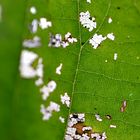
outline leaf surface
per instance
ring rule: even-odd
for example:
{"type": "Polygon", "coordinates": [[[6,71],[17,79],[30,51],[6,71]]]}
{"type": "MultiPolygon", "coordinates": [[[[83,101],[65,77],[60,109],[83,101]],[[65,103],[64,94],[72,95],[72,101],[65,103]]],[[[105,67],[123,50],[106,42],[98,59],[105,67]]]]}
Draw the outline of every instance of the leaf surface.
{"type": "MultiPolygon", "coordinates": [[[[140,86],[139,88],[140,80],[140,42],[139,38],[140,32],[140,19],[140,2],[137,0],[125,0],[121,1],[115,0],[100,0],[102,1],[93,0],[91,4],[89,4],[84,0],[63,0],[59,1],[53,0],[44,0],[40,1],[32,0],[27,1],[25,21],[25,28],[22,23],[20,28],[24,28],[23,39],[31,38],[35,35],[30,33],[28,27],[32,20],[35,18],[45,17],[52,22],[53,26],[46,30],[39,29],[36,35],[41,37],[42,44],[41,48],[35,49],[30,49],[43,58],[44,70],[44,80],[46,84],[51,80],[55,80],[57,84],[57,88],[51,95],[46,102],[42,101],[41,95],[38,88],[34,85],[35,79],[30,80],[26,80],[18,76],[15,86],[14,94],[10,93],[13,97],[12,124],[11,126],[12,130],[12,134],[11,139],[18,140],[61,140],[64,138],[67,122],[63,124],[58,120],[59,116],[63,116],[67,120],[70,113],[81,112],[86,113],[86,124],[92,126],[95,131],[103,132],[105,131],[109,140],[121,140],[127,140],[140,139],[139,133],[140,131],[139,111],[140,105],[139,98],[140,86]],[[61,48],[52,48],[48,47],[49,39],[49,33],[55,34],[60,33],[64,36],[67,32],[71,32],[73,36],[78,39],[78,43],[71,45],[65,49],[61,48]],[[52,118],[46,122],[42,121],[41,115],[39,111],[40,109],[40,105],[43,103],[47,106],[50,101],[54,101],[61,105],[61,111],[58,113],[54,113],[52,118]],[[96,17],[97,25],[97,29],[91,32],[81,26],[79,22],[79,13],[87,11],[90,11],[91,15],[96,17]],[[105,40],[95,51],[89,43],[89,39],[96,33],[106,35],[113,32],[115,36],[115,41],[105,40]],[[67,108],[60,103],[60,95],[67,91],[71,98],[71,104],[70,108],[67,108]],[[60,63],[63,63],[62,75],[60,76],[56,75],[55,70],[60,63]],[[127,100],[127,107],[125,112],[121,114],[120,110],[121,104],[123,100],[127,100]],[[99,113],[103,118],[103,122],[96,122],[94,115],[94,114],[99,113]],[[37,9],[37,14],[33,15],[29,12],[30,6],[35,6],[37,9]],[[104,116],[109,114],[113,117],[111,121],[106,120],[104,116]],[[109,125],[114,124],[118,127],[115,129],[110,129],[109,125]],[[118,53],[118,59],[113,61],[114,53],[118,53]],[[110,25],[108,21],[109,16],[114,20],[110,25]]],[[[23,46],[20,44],[15,44],[18,46],[17,50],[23,46]]],[[[8,91],[4,90],[9,94],[8,91]]],[[[17,53],[19,56],[19,51],[17,53]]]]}

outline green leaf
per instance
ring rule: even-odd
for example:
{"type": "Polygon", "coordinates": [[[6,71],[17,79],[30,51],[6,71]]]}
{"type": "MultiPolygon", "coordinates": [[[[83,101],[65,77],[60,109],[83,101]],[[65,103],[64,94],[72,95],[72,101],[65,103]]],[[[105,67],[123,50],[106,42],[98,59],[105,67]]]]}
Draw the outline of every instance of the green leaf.
{"type": "Polygon", "coordinates": [[[81,112],[86,114],[86,125],[92,126],[95,132],[105,132],[109,140],[136,140],[140,139],[139,135],[140,131],[139,111],[140,105],[139,98],[140,86],[140,43],[139,39],[140,31],[140,4],[139,0],[124,0],[120,1],[116,0],[92,0],[91,4],[87,3],[86,0],[63,0],[59,1],[55,0],[43,0],[39,1],[35,0],[24,1],[21,3],[15,1],[16,8],[11,7],[12,2],[3,0],[2,5],[4,9],[4,14],[3,21],[0,25],[2,32],[0,40],[1,45],[6,46],[5,48],[1,47],[0,53],[2,66],[1,73],[5,73],[0,77],[0,81],[2,86],[2,98],[0,105],[5,107],[2,109],[0,121],[2,124],[1,133],[2,131],[1,139],[10,140],[60,140],[64,139],[68,118],[70,113],[76,113],[81,112]],[[31,21],[35,18],[39,19],[41,17],[45,17],[52,22],[53,26],[45,30],[39,29],[36,35],[41,37],[42,47],[29,50],[36,52],[39,56],[43,58],[44,70],[44,82],[47,84],[51,79],[57,82],[57,88],[51,95],[46,102],[43,102],[38,87],[36,87],[34,83],[35,79],[28,80],[20,77],[18,69],[20,50],[22,46],[21,36],[24,39],[31,38],[35,35],[31,34],[28,28],[31,21]],[[78,38],[78,43],[75,43],[66,48],[52,48],[48,47],[49,39],[49,33],[55,34],[59,33],[64,36],[67,32],[71,32],[73,37],[78,38]],[[97,25],[97,29],[91,32],[81,26],[79,22],[79,13],[87,11],[88,10],[91,14],[91,15],[96,17],[97,25]],[[50,101],[53,101],[61,105],[61,111],[58,113],[54,112],[53,115],[49,121],[42,121],[42,116],[40,113],[40,106],[42,103],[48,106],[50,101]],[[96,33],[104,35],[113,32],[115,36],[115,41],[105,40],[95,51],[89,43],[89,39],[96,33]],[[67,108],[60,103],[60,95],[65,92],[67,92],[71,98],[71,104],[70,108],[67,108]],[[55,70],[60,63],[63,63],[62,75],[56,75],[55,70]],[[120,112],[120,108],[123,100],[127,100],[127,107],[125,112],[120,112]],[[30,6],[35,6],[37,9],[37,14],[33,15],[29,12],[30,6]],[[103,122],[98,122],[94,116],[98,112],[103,118],[103,122]],[[63,124],[58,120],[59,116],[66,118],[66,122],[63,124]],[[107,120],[104,116],[108,114],[112,116],[112,120],[107,120]],[[118,127],[115,129],[110,129],[109,125],[114,124],[118,127]],[[114,53],[118,53],[118,59],[114,61],[114,53]],[[110,25],[108,21],[109,16],[114,20],[110,25]],[[25,19],[24,18],[24,12],[26,12],[25,19]],[[21,33],[23,29],[25,33],[21,33]],[[8,132],[8,137],[6,132],[8,132]]]}
{"type": "Polygon", "coordinates": [[[0,115],[0,135],[1,139],[5,140],[9,140],[14,139],[13,137],[14,135],[12,131],[13,131],[14,125],[15,124],[13,120],[13,112],[16,107],[16,103],[15,105],[13,99],[15,95],[15,90],[17,85],[16,82],[17,77],[18,73],[19,57],[20,57],[21,45],[23,31],[24,21],[24,16],[26,3],[24,2],[20,2],[17,0],[14,1],[15,5],[13,5],[13,1],[5,0],[1,0],[3,1],[0,1],[1,8],[0,17],[0,65],[1,63],[0,70],[0,104],[1,108],[0,115]]]}

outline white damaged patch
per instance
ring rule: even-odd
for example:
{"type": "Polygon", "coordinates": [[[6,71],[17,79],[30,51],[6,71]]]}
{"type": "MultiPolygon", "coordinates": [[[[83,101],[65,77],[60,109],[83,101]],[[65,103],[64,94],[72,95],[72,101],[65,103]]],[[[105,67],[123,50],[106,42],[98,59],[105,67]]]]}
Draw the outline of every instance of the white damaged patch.
{"type": "Polygon", "coordinates": [[[42,17],[41,19],[40,17],[39,25],[41,28],[42,29],[46,29],[50,27],[52,27],[52,22],[47,20],[46,18],[42,17]]]}
{"type": "Polygon", "coordinates": [[[34,6],[30,7],[30,13],[32,14],[36,14],[37,12],[36,8],[37,7],[34,6]]]}
{"type": "Polygon", "coordinates": [[[95,114],[95,116],[96,120],[101,122],[102,120],[102,119],[99,114],[95,114]]]}
{"type": "Polygon", "coordinates": [[[87,3],[91,3],[91,0],[87,0],[87,3]]]}
{"type": "Polygon", "coordinates": [[[34,61],[38,58],[38,55],[35,53],[30,51],[24,50],[23,50],[21,54],[20,64],[19,68],[21,77],[26,78],[32,78],[36,76],[36,70],[31,66],[34,61]]]}
{"type": "Polygon", "coordinates": [[[116,128],[118,126],[114,125],[112,125],[111,123],[110,128],[116,128]]]}
{"type": "Polygon", "coordinates": [[[67,93],[64,93],[64,95],[60,95],[61,100],[62,104],[64,104],[68,107],[70,107],[70,98],[67,93]]]}
{"type": "Polygon", "coordinates": [[[48,107],[47,108],[42,104],[40,109],[40,113],[41,112],[43,116],[42,119],[45,121],[49,120],[52,116],[52,113],[55,112],[59,112],[60,110],[60,105],[59,105],[56,103],[51,101],[48,107]]]}
{"type": "Polygon", "coordinates": [[[106,133],[104,132],[98,133],[93,130],[91,126],[86,126],[85,123],[86,117],[85,119],[85,114],[83,113],[72,113],[74,114],[70,114],[69,117],[66,131],[65,140],[88,140],[92,139],[99,140],[106,140],[107,138],[106,133]]]}
{"type": "Polygon", "coordinates": [[[116,61],[118,57],[118,54],[116,53],[114,53],[114,60],[116,61]]]}
{"type": "Polygon", "coordinates": [[[59,119],[61,123],[65,123],[65,117],[64,119],[61,115],[59,118],[59,119]]]}
{"type": "Polygon", "coordinates": [[[42,94],[42,98],[43,100],[47,100],[47,99],[54,90],[56,89],[57,85],[55,81],[50,81],[48,84],[43,86],[40,90],[40,91],[42,94]]]}
{"type": "Polygon", "coordinates": [[[36,33],[38,29],[38,20],[36,19],[34,19],[31,24],[31,25],[30,29],[32,33],[36,33]]]}
{"type": "Polygon", "coordinates": [[[112,20],[113,21],[111,17],[109,17],[108,20],[109,25],[111,22],[112,24],[112,20]]]}
{"type": "Polygon", "coordinates": [[[105,40],[106,40],[106,37],[104,37],[101,35],[96,34],[94,35],[93,36],[89,41],[89,43],[94,47],[92,48],[97,49],[98,46],[105,40]]]}
{"type": "Polygon", "coordinates": [[[40,86],[43,85],[43,80],[44,79],[40,78],[36,80],[35,83],[36,86],[40,86]]]}
{"type": "Polygon", "coordinates": [[[61,62],[60,64],[56,69],[56,74],[61,75],[61,71],[63,64],[61,62]]]}
{"type": "Polygon", "coordinates": [[[19,68],[21,77],[26,78],[33,78],[37,76],[38,77],[43,77],[43,69],[42,58],[39,58],[38,63],[35,69],[32,65],[34,61],[38,59],[38,55],[35,53],[31,51],[25,50],[24,49],[21,53],[20,65],[19,68]]]}
{"type": "Polygon", "coordinates": [[[97,23],[95,22],[95,18],[90,16],[90,15],[89,11],[85,11],[87,12],[81,12],[80,15],[80,21],[81,25],[89,30],[89,32],[90,32],[97,27],[97,23]]]}
{"type": "Polygon", "coordinates": [[[68,32],[67,34],[66,32],[64,39],[62,39],[62,35],[60,34],[52,35],[51,33],[50,38],[49,47],[56,47],[57,48],[63,46],[61,47],[65,48],[71,44],[75,43],[76,41],[77,43],[77,39],[73,37],[72,36],[70,32],[68,32]]]}
{"type": "Polygon", "coordinates": [[[108,35],[107,33],[107,38],[113,41],[115,40],[115,37],[113,33],[109,33],[108,35]]]}
{"type": "Polygon", "coordinates": [[[41,46],[41,44],[40,37],[36,36],[32,39],[25,39],[22,44],[24,46],[22,47],[29,48],[36,48],[41,46]]]}

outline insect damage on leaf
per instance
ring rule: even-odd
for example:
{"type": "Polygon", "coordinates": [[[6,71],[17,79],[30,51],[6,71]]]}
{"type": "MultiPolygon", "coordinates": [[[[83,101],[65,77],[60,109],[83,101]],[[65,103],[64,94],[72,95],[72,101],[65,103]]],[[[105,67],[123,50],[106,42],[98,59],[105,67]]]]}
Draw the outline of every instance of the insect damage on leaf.
{"type": "Polygon", "coordinates": [[[116,53],[114,53],[114,60],[116,61],[118,57],[118,54],[116,53]]]}
{"type": "Polygon", "coordinates": [[[60,116],[59,119],[61,123],[65,123],[65,118],[64,118],[60,116]]]}
{"type": "Polygon", "coordinates": [[[109,39],[113,41],[115,40],[115,37],[113,33],[108,33],[110,34],[106,34],[108,35],[104,37],[102,35],[94,34],[93,36],[89,41],[89,43],[94,47],[92,48],[97,49],[100,44],[105,40],[108,38],[109,39]]]}
{"type": "Polygon", "coordinates": [[[36,14],[37,12],[36,8],[37,7],[34,6],[30,7],[30,10],[31,14],[36,14]]]}
{"type": "Polygon", "coordinates": [[[109,120],[113,119],[112,118],[111,115],[106,115],[105,117],[109,120]]]}
{"type": "Polygon", "coordinates": [[[50,95],[56,88],[57,85],[55,81],[50,81],[48,84],[43,86],[40,90],[40,91],[42,94],[42,98],[43,100],[47,100],[47,99],[50,95]]]}
{"type": "Polygon", "coordinates": [[[55,112],[59,112],[60,110],[60,105],[59,105],[56,103],[51,101],[49,106],[46,108],[42,103],[40,111],[42,113],[43,117],[42,119],[45,121],[50,119],[52,117],[52,113],[55,112]]]}
{"type": "Polygon", "coordinates": [[[33,20],[30,26],[30,29],[32,33],[36,33],[38,29],[38,20],[37,19],[33,19],[33,20]]]}
{"type": "Polygon", "coordinates": [[[64,95],[60,95],[61,100],[62,104],[64,104],[68,107],[70,107],[70,98],[67,93],[64,93],[64,95]]]}
{"type": "Polygon", "coordinates": [[[121,112],[125,112],[127,105],[127,101],[125,99],[122,103],[120,110],[121,112]]]}
{"type": "Polygon", "coordinates": [[[95,22],[95,18],[90,16],[90,15],[89,11],[85,11],[87,12],[81,12],[80,15],[80,21],[81,25],[89,30],[90,33],[93,29],[95,29],[97,25],[97,23],[95,22]]]}
{"type": "Polygon", "coordinates": [[[88,140],[92,139],[101,140],[106,140],[107,138],[106,134],[105,132],[101,133],[96,132],[91,128],[93,127],[85,125],[85,114],[83,113],[78,113],[76,114],[70,114],[68,122],[68,126],[66,131],[65,140],[88,140]]]}
{"type": "Polygon", "coordinates": [[[91,3],[91,0],[87,0],[87,3],[91,3]]]}
{"type": "Polygon", "coordinates": [[[43,17],[41,19],[40,17],[39,25],[41,28],[41,29],[45,30],[43,29],[47,29],[47,28],[52,26],[52,22],[51,21],[47,21],[47,19],[43,17]]]}
{"type": "Polygon", "coordinates": [[[61,71],[63,64],[61,62],[60,64],[56,69],[56,74],[61,75],[61,71]]]}
{"type": "Polygon", "coordinates": [[[89,43],[94,47],[92,48],[97,49],[98,46],[105,40],[106,40],[106,37],[104,37],[101,35],[96,34],[94,35],[93,36],[89,41],[89,43]]]}
{"type": "Polygon", "coordinates": [[[38,57],[39,56],[35,53],[30,51],[24,50],[23,50],[21,54],[20,67],[19,66],[20,73],[23,78],[33,78],[37,76],[39,77],[43,77],[43,67],[42,60],[43,59],[39,58],[38,63],[36,67],[36,68],[35,70],[32,66],[32,64],[38,57]]]}
{"type": "Polygon", "coordinates": [[[108,20],[109,25],[111,22],[112,24],[112,20],[113,21],[111,17],[109,17],[108,20]]]}
{"type": "Polygon", "coordinates": [[[116,125],[112,125],[111,123],[110,128],[116,128],[116,125]]]}
{"type": "MultiPolygon", "coordinates": [[[[67,120],[66,116],[62,117],[63,115],[64,114],[59,115],[58,121],[59,121],[64,124],[67,123],[67,126],[65,136],[65,140],[90,140],[88,139],[106,140],[107,138],[105,131],[97,133],[95,129],[94,131],[91,126],[86,125],[85,119],[85,115],[84,113],[80,113],[70,114],[71,112],[72,97],[66,92],[60,92],[59,95],[59,101],[62,103],[57,103],[53,101],[50,101],[49,106],[47,107],[43,104],[42,103],[40,111],[43,116],[42,119],[46,121],[48,121],[52,116],[54,111],[55,112],[60,112],[60,108],[66,106],[69,111],[69,116],[68,123],[65,121],[67,120]],[[63,95],[60,93],[64,93],[63,95]]],[[[94,17],[91,17],[90,12],[90,8],[89,11],[83,12],[78,11],[79,25],[82,27],[86,28],[92,35],[87,41],[83,40],[79,37],[80,38],[73,37],[69,30],[65,32],[64,36],[63,38],[63,33],[57,33],[57,31],[53,31],[52,27],[50,32],[49,30],[48,36],[50,34],[48,47],[53,48],[52,50],[56,50],[55,48],[66,48],[74,43],[78,42],[81,39],[81,44],[80,48],[84,46],[87,42],[95,49],[97,49],[106,39],[113,41],[115,40],[115,36],[113,32],[109,33],[105,35],[99,33],[100,24],[97,24],[98,18],[97,16],[97,22],[94,17]],[[93,34],[92,33],[92,31],[96,31],[93,34]],[[53,33],[55,34],[51,34],[51,32],[53,33]]],[[[20,66],[20,72],[22,77],[25,78],[31,78],[38,77],[35,81],[35,85],[39,88],[39,90],[41,93],[43,102],[49,100],[51,93],[53,93],[56,89],[56,93],[57,92],[56,88],[59,87],[59,83],[57,83],[57,80],[49,80],[48,84],[46,85],[43,78],[43,64],[41,60],[37,54],[33,52],[29,51],[32,53],[37,55],[31,62],[27,64],[23,64],[22,60],[20,66]],[[37,59],[39,59],[37,69],[32,68],[31,64],[37,59]],[[25,68],[26,68],[26,72],[24,73],[25,68]],[[31,71],[31,75],[29,74],[31,71]]],[[[38,26],[43,30],[53,26],[52,22],[47,20],[48,19],[43,16],[38,20],[38,18],[33,19],[30,25],[30,31],[32,35],[34,35],[33,39],[26,39],[23,41],[23,45],[24,49],[28,49],[37,48],[41,46],[42,45],[41,41],[41,37],[35,36],[38,32],[38,26]]],[[[53,72],[58,79],[58,77],[61,79],[62,68],[65,63],[60,60],[57,64],[60,64],[56,66],[53,72]],[[56,76],[56,74],[59,75],[59,76],[56,76]]],[[[104,121],[104,118],[98,114],[95,114],[95,115],[91,117],[95,118],[97,123],[101,125],[104,121]]],[[[30,9],[30,13],[35,16],[37,12],[35,7],[33,5],[30,9]]],[[[126,101],[123,101],[121,108],[121,112],[124,112],[126,108],[126,101]]],[[[110,115],[106,115],[106,121],[111,122],[112,120],[112,114],[110,115]]],[[[107,128],[116,128],[119,126],[114,124],[109,124],[107,128]]],[[[105,18],[105,21],[108,21],[109,25],[113,21],[111,17],[107,18],[105,18]]],[[[118,54],[113,53],[115,62],[118,58],[118,54]]],[[[107,66],[110,62],[109,58],[105,58],[107,59],[102,60],[107,63],[107,66]]],[[[91,3],[91,0],[87,0],[87,3],[91,3]]],[[[80,69],[78,68],[77,67],[76,72],[80,69]]],[[[30,59],[30,56],[27,61],[27,63],[30,59]]],[[[79,61],[78,59],[78,64],[76,65],[79,65],[79,61]]],[[[106,17],[108,17],[107,15],[106,13],[106,17]]],[[[28,50],[23,50],[26,51],[28,50]]],[[[62,76],[63,78],[63,73],[62,76]]]]}
{"type": "Polygon", "coordinates": [[[95,114],[95,116],[96,120],[101,122],[102,120],[102,119],[99,114],[95,114]]]}
{"type": "Polygon", "coordinates": [[[77,43],[77,39],[73,37],[72,36],[70,32],[69,31],[66,35],[65,33],[65,37],[66,38],[62,39],[62,35],[60,34],[52,35],[51,33],[50,38],[49,47],[56,47],[57,48],[63,46],[61,47],[65,48],[71,44],[75,43],[76,41],[77,43]]]}
{"type": "Polygon", "coordinates": [[[115,37],[113,33],[109,33],[108,35],[107,33],[107,38],[113,41],[115,40],[115,37]]]}
{"type": "Polygon", "coordinates": [[[35,82],[36,87],[37,86],[40,86],[44,84],[42,83],[44,83],[42,78],[38,78],[35,82]]]}
{"type": "Polygon", "coordinates": [[[28,48],[36,48],[41,46],[41,42],[40,39],[41,41],[40,37],[36,36],[34,36],[33,39],[25,39],[23,42],[23,47],[28,48]]]}

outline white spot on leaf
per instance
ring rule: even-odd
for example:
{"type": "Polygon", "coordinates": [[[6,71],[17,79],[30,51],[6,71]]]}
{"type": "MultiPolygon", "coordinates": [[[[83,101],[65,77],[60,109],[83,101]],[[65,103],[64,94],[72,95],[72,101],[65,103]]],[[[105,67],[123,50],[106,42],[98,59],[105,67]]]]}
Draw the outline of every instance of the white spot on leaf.
{"type": "Polygon", "coordinates": [[[52,22],[48,21],[47,20],[47,19],[43,17],[44,18],[40,18],[39,25],[41,28],[42,29],[47,29],[47,28],[52,26],[52,22]]]}
{"type": "Polygon", "coordinates": [[[87,28],[90,32],[94,29],[96,28],[97,24],[95,21],[95,18],[90,16],[90,14],[88,10],[87,12],[83,13],[85,12],[81,12],[80,15],[80,22],[83,26],[83,27],[87,28]]]}
{"type": "Polygon", "coordinates": [[[116,53],[114,53],[114,60],[117,60],[118,56],[118,54],[116,53]]]}
{"type": "Polygon", "coordinates": [[[40,111],[42,113],[43,117],[42,119],[46,121],[50,119],[52,116],[52,114],[55,110],[55,112],[59,112],[60,110],[60,105],[59,105],[56,103],[51,101],[49,106],[46,108],[45,107],[42,103],[40,111]]]}
{"type": "Polygon", "coordinates": [[[107,38],[113,41],[114,39],[115,41],[115,37],[113,33],[109,33],[108,35],[107,33],[107,38]]]}
{"type": "Polygon", "coordinates": [[[67,93],[63,93],[65,94],[60,96],[62,104],[66,104],[67,107],[70,107],[70,98],[67,93]]]}
{"type": "Polygon", "coordinates": [[[95,34],[89,41],[89,43],[94,47],[92,48],[97,49],[98,46],[105,40],[106,40],[106,37],[104,37],[101,35],[99,35],[95,34]]]}
{"type": "Polygon", "coordinates": [[[22,44],[24,46],[22,47],[29,48],[36,48],[41,46],[40,38],[37,36],[36,36],[32,39],[25,39],[22,44]]]}
{"type": "Polygon", "coordinates": [[[108,20],[109,25],[111,22],[112,24],[112,20],[111,16],[108,20]]]}
{"type": "Polygon", "coordinates": [[[40,91],[42,94],[42,99],[45,100],[49,97],[51,93],[55,90],[57,86],[55,81],[50,81],[46,86],[44,85],[40,90],[40,91]]]}
{"type": "Polygon", "coordinates": [[[30,12],[33,14],[36,14],[37,12],[36,8],[33,6],[30,8],[30,12]]]}
{"type": "Polygon", "coordinates": [[[91,3],[91,0],[87,0],[87,3],[91,3]]]}
{"type": "Polygon", "coordinates": [[[23,50],[21,54],[20,65],[19,69],[20,71],[20,75],[24,78],[34,78],[37,74],[35,69],[31,66],[32,64],[35,60],[36,58],[37,60],[38,56],[36,53],[30,51],[24,50],[23,50]]]}
{"type": "Polygon", "coordinates": [[[61,63],[56,69],[56,74],[61,75],[61,71],[63,64],[61,63]]]}
{"type": "Polygon", "coordinates": [[[65,119],[64,118],[60,116],[59,119],[61,122],[61,123],[65,123],[65,119]]]}

